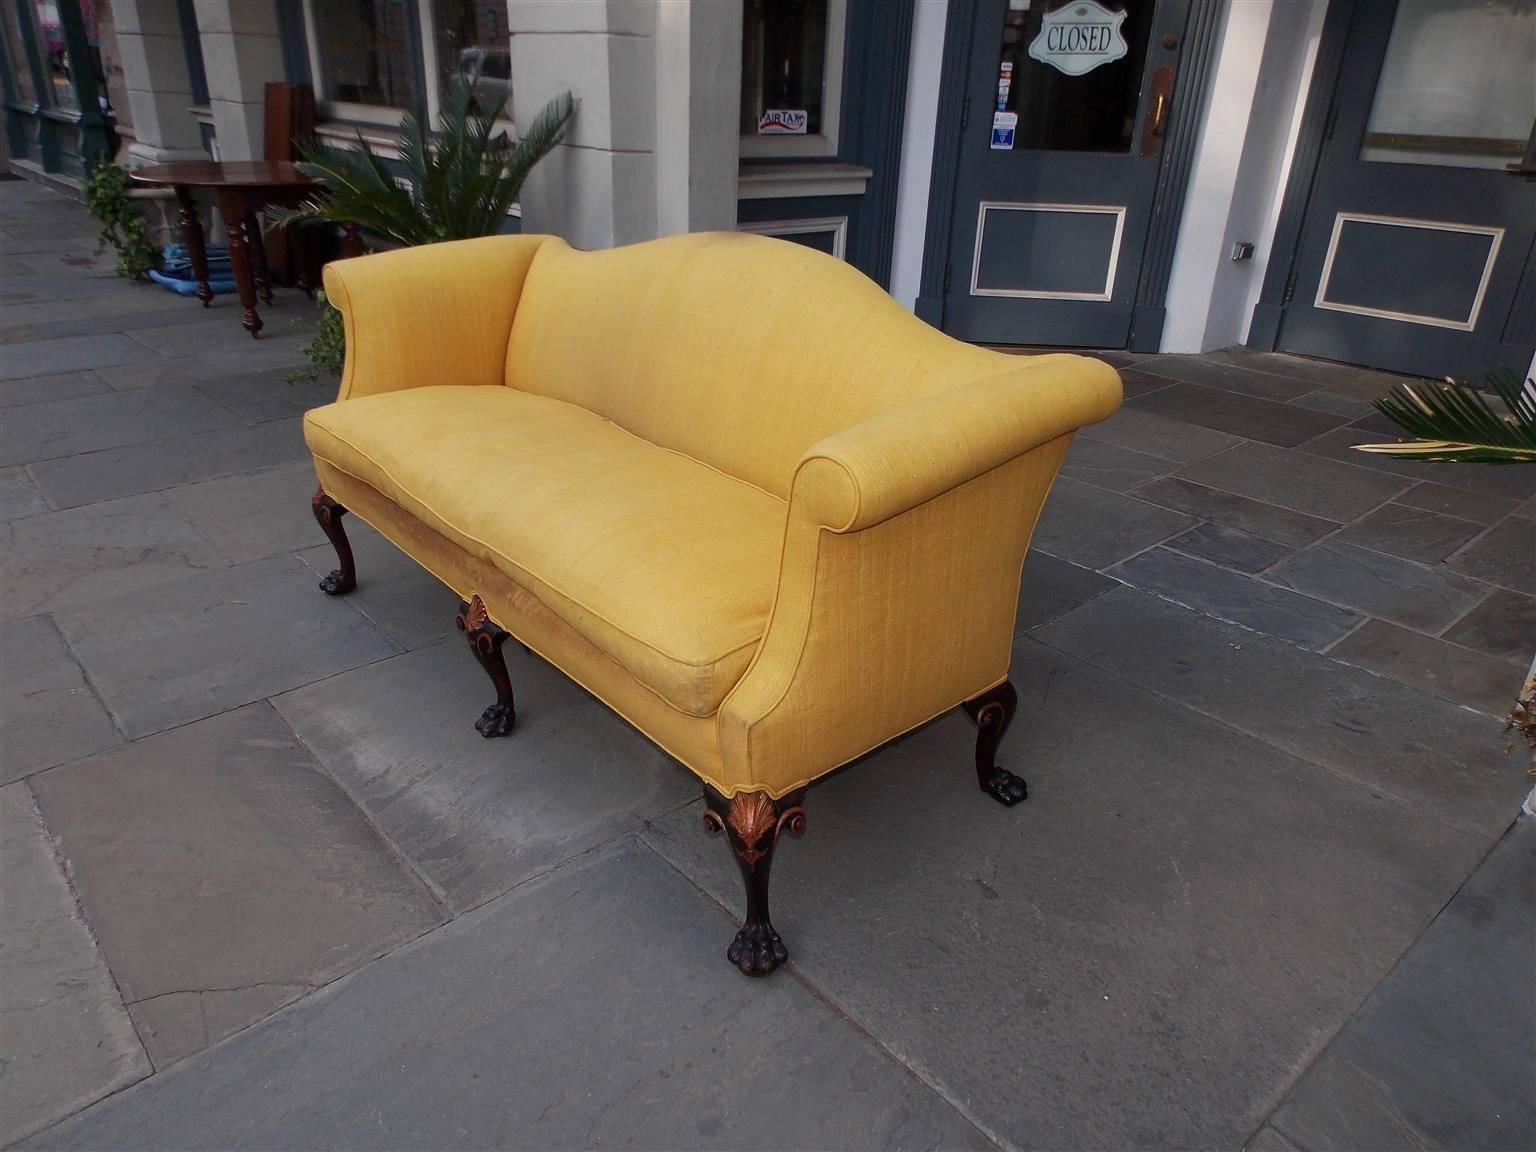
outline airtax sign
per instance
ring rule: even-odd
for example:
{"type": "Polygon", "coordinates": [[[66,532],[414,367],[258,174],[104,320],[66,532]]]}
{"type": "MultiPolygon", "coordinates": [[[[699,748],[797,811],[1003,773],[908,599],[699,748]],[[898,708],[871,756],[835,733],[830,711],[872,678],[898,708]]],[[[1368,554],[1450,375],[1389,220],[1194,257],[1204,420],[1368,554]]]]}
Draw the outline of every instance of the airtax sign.
{"type": "Polygon", "coordinates": [[[1094,0],[1079,0],[1043,14],[1039,33],[1029,47],[1029,56],[1070,76],[1083,75],[1102,65],[1124,58],[1128,49],[1121,30],[1127,12],[1109,10],[1094,0]]]}

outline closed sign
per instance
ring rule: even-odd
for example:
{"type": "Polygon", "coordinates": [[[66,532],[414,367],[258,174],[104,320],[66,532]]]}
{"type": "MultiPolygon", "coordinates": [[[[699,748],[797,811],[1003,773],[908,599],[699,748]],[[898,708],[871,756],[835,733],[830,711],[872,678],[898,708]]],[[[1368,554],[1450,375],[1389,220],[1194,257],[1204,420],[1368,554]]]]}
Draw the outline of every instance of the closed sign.
{"type": "Polygon", "coordinates": [[[1118,60],[1127,55],[1128,48],[1121,29],[1127,15],[1125,11],[1111,11],[1094,0],[1080,0],[1042,15],[1040,31],[1030,46],[1028,55],[1033,59],[1049,65],[1069,76],[1083,75],[1104,64],[1118,60]]]}

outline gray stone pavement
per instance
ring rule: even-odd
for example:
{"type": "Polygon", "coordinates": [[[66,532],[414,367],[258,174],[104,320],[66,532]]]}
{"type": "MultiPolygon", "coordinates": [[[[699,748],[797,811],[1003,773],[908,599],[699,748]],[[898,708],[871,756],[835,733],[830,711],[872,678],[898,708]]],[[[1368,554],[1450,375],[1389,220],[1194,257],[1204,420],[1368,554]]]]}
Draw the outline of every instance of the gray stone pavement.
{"type": "Polygon", "coordinates": [[[211,308],[112,278],[80,206],[30,184],[0,185],[0,1144],[42,1148],[872,1147],[1509,1148],[1536,1146],[1536,833],[1516,815],[1526,786],[1496,723],[1536,641],[1532,567],[1536,471],[1378,463],[1348,446],[1387,434],[1367,404],[1391,379],[1353,368],[1238,350],[1198,357],[1107,356],[1125,371],[1128,405],[1078,439],[1037,534],[1020,602],[1014,675],[1023,703],[1002,755],[1032,783],[1028,804],[1003,811],[974,791],[967,721],[942,718],[827,780],[810,794],[808,836],[787,844],[775,869],[775,917],[794,958],[770,981],[744,981],[722,959],[740,887],[721,844],[703,838],[694,779],[549,666],[509,646],[521,728],[512,740],[486,742],[472,730],[489,688],[453,631],[454,597],[361,525],[355,533],[361,588],[338,602],[313,588],[333,560],[310,516],[299,414],[330,399],[333,385],[287,383],[310,309],[285,292],[252,342],[228,296],[211,308]]]}

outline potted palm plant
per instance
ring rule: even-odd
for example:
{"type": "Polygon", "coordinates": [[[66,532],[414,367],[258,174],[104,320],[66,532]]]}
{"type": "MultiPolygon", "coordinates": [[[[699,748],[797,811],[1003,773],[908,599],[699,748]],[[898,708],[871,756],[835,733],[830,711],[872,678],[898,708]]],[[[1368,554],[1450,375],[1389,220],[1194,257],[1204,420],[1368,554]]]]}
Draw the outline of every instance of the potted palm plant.
{"type": "MultiPolygon", "coordinates": [[[[395,244],[410,246],[491,235],[500,231],[528,173],[559,142],[575,108],[569,92],[550,101],[518,140],[511,140],[500,122],[505,112],[506,94],[495,95],[472,76],[454,76],[446,91],[436,133],[429,133],[423,109],[407,111],[401,123],[397,147],[401,172],[392,171],[359,131],[356,147],[340,148],[313,141],[301,144],[298,167],[321,184],[322,192],[300,208],[278,214],[281,221],[301,225],[316,222],[339,224],[350,233],[362,229],[395,244]]],[[[340,313],[327,305],[309,352],[315,371],[340,372],[344,351],[340,313]]]]}

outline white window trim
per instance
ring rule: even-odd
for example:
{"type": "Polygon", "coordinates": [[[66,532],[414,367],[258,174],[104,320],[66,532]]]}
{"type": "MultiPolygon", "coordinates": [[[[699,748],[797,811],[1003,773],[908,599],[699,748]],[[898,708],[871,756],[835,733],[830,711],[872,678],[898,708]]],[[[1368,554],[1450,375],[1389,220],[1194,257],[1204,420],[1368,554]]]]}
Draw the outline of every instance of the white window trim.
{"type": "Polygon", "coordinates": [[[752,158],[774,158],[825,157],[837,155],[844,70],[843,63],[847,13],[847,0],[828,0],[827,21],[827,38],[823,82],[822,133],[804,136],[743,134],[740,138],[740,156],[752,158]]]}
{"type": "Polygon", "coordinates": [[[790,219],[737,224],[737,231],[777,237],[831,232],[833,237],[833,255],[840,260],[845,260],[846,239],[848,220],[847,216],[790,219]]]}
{"type": "MultiPolygon", "coordinates": [[[[303,0],[305,43],[313,86],[317,94],[317,134],[334,138],[355,139],[354,127],[364,128],[363,133],[381,154],[394,157],[399,154],[392,137],[382,138],[367,130],[370,126],[397,131],[407,109],[328,100],[320,96],[326,91],[324,59],[321,52],[314,6],[317,0],[303,0]]],[[[429,128],[435,131],[441,112],[441,83],[432,7],[434,0],[416,0],[423,69],[425,73],[425,99],[429,128]]],[[[505,130],[514,140],[518,138],[514,122],[505,117],[497,122],[497,128],[505,130]]]]}

